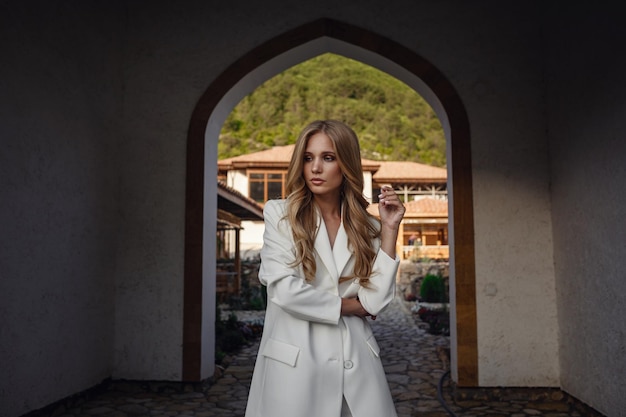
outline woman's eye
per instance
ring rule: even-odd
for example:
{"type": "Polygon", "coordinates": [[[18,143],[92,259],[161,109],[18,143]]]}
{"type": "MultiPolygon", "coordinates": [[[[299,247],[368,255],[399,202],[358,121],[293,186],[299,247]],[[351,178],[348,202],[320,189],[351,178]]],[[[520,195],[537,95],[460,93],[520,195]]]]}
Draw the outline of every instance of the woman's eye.
{"type": "Polygon", "coordinates": [[[312,157],[308,156],[305,156],[304,159],[305,162],[309,162],[312,161],[312,157]]]}
{"type": "Polygon", "coordinates": [[[335,160],[335,157],[333,156],[328,155],[324,157],[324,160],[327,162],[331,162],[335,160]]]}

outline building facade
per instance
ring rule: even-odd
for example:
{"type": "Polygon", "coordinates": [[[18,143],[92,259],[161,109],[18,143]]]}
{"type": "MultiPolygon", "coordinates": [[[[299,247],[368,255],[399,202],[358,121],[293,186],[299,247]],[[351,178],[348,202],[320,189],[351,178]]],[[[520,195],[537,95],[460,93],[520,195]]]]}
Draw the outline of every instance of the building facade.
{"type": "MultiPolygon", "coordinates": [[[[446,169],[413,162],[377,161],[362,159],[364,186],[363,195],[372,204],[368,209],[372,215],[378,216],[377,200],[378,190],[384,185],[391,185],[406,204],[407,211],[400,229],[397,245],[397,252],[405,259],[417,256],[445,259],[449,257],[448,241],[447,174],[446,169]]],[[[226,184],[262,206],[268,199],[285,198],[285,181],[288,165],[295,145],[286,145],[218,161],[218,178],[226,184]]],[[[258,221],[242,222],[241,240],[242,256],[255,256],[262,246],[263,223],[258,221]]]]}

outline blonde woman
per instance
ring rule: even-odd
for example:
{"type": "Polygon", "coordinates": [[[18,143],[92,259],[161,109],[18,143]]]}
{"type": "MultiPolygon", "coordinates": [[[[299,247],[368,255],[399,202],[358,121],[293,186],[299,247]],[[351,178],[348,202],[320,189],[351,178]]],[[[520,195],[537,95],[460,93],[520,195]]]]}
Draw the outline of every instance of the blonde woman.
{"type": "Polygon", "coordinates": [[[366,211],[368,203],[363,196],[363,177],[358,139],[352,128],[337,120],[313,121],[299,134],[287,174],[287,199],[267,201],[264,209],[265,227],[259,279],[267,287],[268,301],[263,334],[251,384],[245,417],[395,417],[396,413],[379,356],[379,349],[367,319],[373,319],[394,299],[395,277],[399,262],[395,249],[399,225],[406,209],[390,187],[384,187],[379,196],[380,222],[366,211]]]}

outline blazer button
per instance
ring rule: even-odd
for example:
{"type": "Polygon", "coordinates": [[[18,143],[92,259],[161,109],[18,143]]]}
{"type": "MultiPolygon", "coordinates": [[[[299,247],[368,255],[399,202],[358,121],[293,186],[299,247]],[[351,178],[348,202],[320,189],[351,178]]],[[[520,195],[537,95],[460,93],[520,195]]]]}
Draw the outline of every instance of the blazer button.
{"type": "Polygon", "coordinates": [[[347,369],[352,369],[354,365],[352,361],[351,360],[348,360],[344,361],[344,368],[347,369]]]}

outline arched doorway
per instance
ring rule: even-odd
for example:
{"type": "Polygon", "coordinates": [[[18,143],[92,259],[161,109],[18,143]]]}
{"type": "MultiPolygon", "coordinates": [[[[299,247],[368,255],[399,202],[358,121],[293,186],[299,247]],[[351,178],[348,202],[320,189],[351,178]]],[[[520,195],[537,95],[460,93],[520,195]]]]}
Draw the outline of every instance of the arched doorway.
{"type": "Polygon", "coordinates": [[[223,121],[238,101],[267,79],[296,64],[324,52],[333,52],[365,63],[393,75],[415,89],[434,109],[442,123],[447,139],[449,191],[450,205],[449,211],[451,252],[450,258],[451,316],[451,344],[453,377],[459,386],[478,386],[478,366],[476,320],[475,273],[470,133],[466,112],[456,91],[439,70],[414,52],[395,42],[359,28],[330,19],[319,19],[278,36],[259,46],[235,62],[210,85],[200,99],[191,117],[187,146],[184,302],[183,351],[183,380],[197,381],[206,377],[212,369],[213,351],[208,345],[212,340],[208,335],[213,334],[214,305],[210,274],[215,272],[215,251],[206,249],[215,227],[215,208],[211,198],[216,195],[216,143],[223,121]]]}

